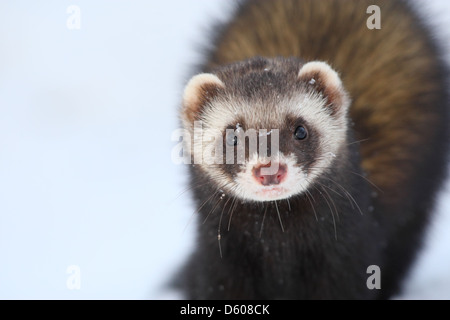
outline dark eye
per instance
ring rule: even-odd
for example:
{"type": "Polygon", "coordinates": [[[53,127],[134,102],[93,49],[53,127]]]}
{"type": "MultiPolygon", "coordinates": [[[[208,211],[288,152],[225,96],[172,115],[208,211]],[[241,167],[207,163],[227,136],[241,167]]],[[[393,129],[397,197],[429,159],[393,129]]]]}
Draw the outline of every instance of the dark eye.
{"type": "Polygon", "coordinates": [[[226,133],[226,141],[227,145],[232,146],[236,146],[238,141],[238,138],[234,132],[234,130],[232,130],[226,133]]]}
{"type": "Polygon", "coordinates": [[[295,139],[300,140],[304,140],[307,136],[308,134],[306,129],[302,126],[298,126],[295,131],[294,134],[295,139]]]}

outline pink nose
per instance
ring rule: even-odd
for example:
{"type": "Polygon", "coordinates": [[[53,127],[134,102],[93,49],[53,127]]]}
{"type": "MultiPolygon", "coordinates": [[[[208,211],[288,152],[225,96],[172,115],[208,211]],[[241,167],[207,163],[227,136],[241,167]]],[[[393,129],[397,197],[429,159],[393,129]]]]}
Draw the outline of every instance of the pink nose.
{"type": "MultiPolygon", "coordinates": [[[[265,186],[272,185],[276,185],[281,183],[285,178],[287,174],[287,168],[286,166],[282,164],[278,164],[278,169],[276,173],[267,175],[263,174],[261,174],[261,169],[264,168],[268,168],[265,170],[274,170],[272,169],[268,169],[272,166],[270,162],[268,164],[264,165],[258,165],[253,168],[253,174],[256,180],[261,184],[265,186]]],[[[276,166],[274,169],[276,170],[276,166]]],[[[275,163],[274,166],[276,165],[275,163]]]]}

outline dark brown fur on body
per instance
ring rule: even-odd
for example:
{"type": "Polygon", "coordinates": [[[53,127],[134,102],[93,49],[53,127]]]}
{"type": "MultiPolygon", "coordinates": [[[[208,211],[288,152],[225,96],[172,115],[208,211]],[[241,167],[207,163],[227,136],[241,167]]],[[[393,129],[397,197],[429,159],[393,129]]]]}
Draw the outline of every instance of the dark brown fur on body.
{"type": "Polygon", "coordinates": [[[223,72],[222,66],[255,57],[295,57],[304,61],[322,60],[327,62],[340,73],[343,83],[351,98],[350,119],[354,125],[349,135],[347,152],[337,156],[336,165],[319,183],[326,189],[310,189],[311,194],[268,203],[253,203],[230,199],[219,203],[214,186],[196,166],[191,169],[192,184],[197,205],[201,206],[199,231],[198,247],[184,272],[184,289],[189,298],[268,298],[387,298],[398,292],[401,283],[420,245],[426,223],[433,207],[434,197],[444,178],[448,149],[449,98],[446,87],[447,69],[442,62],[432,37],[406,1],[286,0],[248,0],[241,4],[231,22],[219,29],[203,71],[216,73],[226,85],[233,85],[232,73],[223,72]],[[380,265],[382,273],[382,290],[369,290],[366,286],[366,269],[371,264],[380,265]],[[366,7],[375,4],[381,8],[381,30],[368,30],[366,7]],[[327,181],[327,177],[335,180],[353,196],[363,212],[358,209],[333,182],[327,181]],[[216,232],[221,222],[221,256],[216,232]],[[332,217],[333,206],[337,206],[340,216],[332,217]],[[280,219],[285,229],[281,230],[280,219]]]}
{"type": "Polygon", "coordinates": [[[353,152],[352,161],[348,161],[345,156],[336,158],[336,164],[324,178],[319,180],[306,196],[293,197],[289,199],[262,203],[244,201],[231,197],[220,198],[221,192],[215,193],[215,186],[208,180],[197,166],[192,170],[192,180],[197,187],[194,192],[197,199],[210,198],[199,213],[200,231],[197,241],[198,246],[182,274],[184,291],[189,299],[334,299],[377,298],[378,292],[366,289],[367,267],[372,264],[384,265],[381,252],[385,246],[382,242],[384,231],[367,213],[370,202],[369,186],[360,183],[361,178],[352,172],[358,173],[358,154],[354,143],[348,152],[353,152]],[[221,240],[217,239],[219,227],[221,240]],[[339,180],[339,186],[334,182],[339,180]]]}

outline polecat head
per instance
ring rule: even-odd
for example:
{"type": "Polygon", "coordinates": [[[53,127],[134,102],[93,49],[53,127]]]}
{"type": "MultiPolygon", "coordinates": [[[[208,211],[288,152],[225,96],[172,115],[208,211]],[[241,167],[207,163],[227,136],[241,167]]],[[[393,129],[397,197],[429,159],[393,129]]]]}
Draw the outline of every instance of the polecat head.
{"type": "Polygon", "coordinates": [[[305,192],[318,177],[327,172],[346,140],[347,124],[347,113],[350,102],[347,94],[338,75],[330,66],[323,62],[310,62],[303,65],[298,59],[268,59],[257,58],[225,67],[212,74],[200,74],[193,77],[185,87],[181,116],[185,131],[184,141],[192,160],[208,178],[214,182],[217,187],[243,200],[268,201],[286,198],[305,192]]]}

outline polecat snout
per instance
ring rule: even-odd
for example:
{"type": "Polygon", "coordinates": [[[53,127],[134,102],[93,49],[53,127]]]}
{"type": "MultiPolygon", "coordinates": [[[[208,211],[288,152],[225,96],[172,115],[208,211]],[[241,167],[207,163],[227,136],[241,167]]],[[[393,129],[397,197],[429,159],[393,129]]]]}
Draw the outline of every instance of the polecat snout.
{"type": "Polygon", "coordinates": [[[199,220],[197,248],[180,276],[182,287],[189,299],[282,299],[387,298],[398,291],[402,280],[419,248],[424,228],[433,206],[433,200],[444,176],[448,151],[449,98],[446,86],[448,72],[428,31],[405,1],[272,0],[242,1],[231,22],[220,28],[201,74],[194,76],[186,86],[181,109],[181,118],[185,133],[183,140],[190,164],[191,186],[196,202],[199,220]],[[371,5],[379,5],[383,14],[383,27],[376,31],[367,29],[367,8],[371,5]],[[379,270],[374,284],[370,284],[370,270],[379,270]]]}

